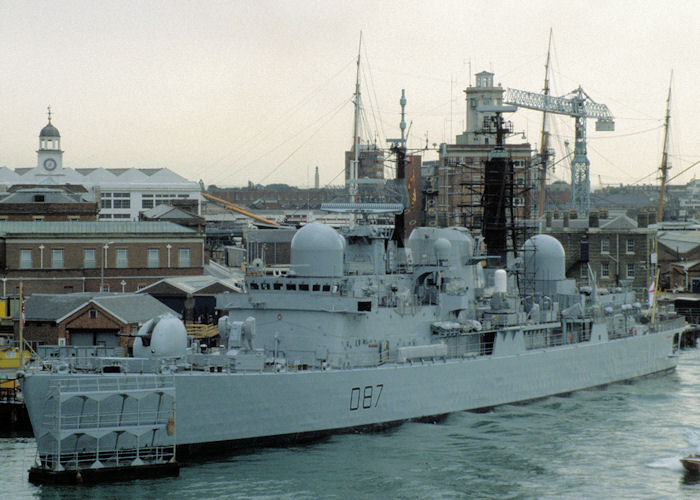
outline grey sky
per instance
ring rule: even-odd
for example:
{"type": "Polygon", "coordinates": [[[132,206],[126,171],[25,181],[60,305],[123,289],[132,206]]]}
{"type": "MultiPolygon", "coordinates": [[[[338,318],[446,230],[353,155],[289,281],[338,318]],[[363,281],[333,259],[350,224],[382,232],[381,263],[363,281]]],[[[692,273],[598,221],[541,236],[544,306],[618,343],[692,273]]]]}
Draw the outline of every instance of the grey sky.
{"type": "MultiPolygon", "coordinates": [[[[548,32],[553,27],[552,95],[564,95],[581,84],[592,98],[609,106],[616,118],[616,132],[596,133],[592,122],[588,125],[592,184],[637,182],[658,167],[662,142],[662,127],[670,70],[674,71],[672,110],[672,176],[700,158],[698,104],[692,93],[700,80],[700,4],[696,1],[483,2],[261,1],[67,1],[57,2],[0,0],[0,166],[15,168],[35,165],[38,132],[46,122],[46,107],[51,104],[68,167],[166,167],[190,179],[221,186],[279,182],[301,185],[313,182],[313,167],[319,165],[322,184],[341,182],[344,150],[351,145],[355,64],[360,29],[363,33],[363,95],[369,127],[379,140],[398,136],[400,89],[407,89],[407,122],[412,122],[409,148],[422,148],[427,143],[453,142],[464,126],[465,105],[462,91],[469,83],[469,72],[493,71],[504,87],[542,91],[548,32]]],[[[532,144],[539,143],[540,114],[521,110],[511,118],[517,131],[524,131],[532,144]]],[[[563,116],[554,123],[555,146],[561,159],[564,138],[573,143],[573,120],[563,116]]],[[[556,167],[556,178],[569,179],[563,162],[556,167]]],[[[674,182],[692,179],[694,168],[674,182]]],[[[653,174],[644,181],[656,182],[653,174]]]]}

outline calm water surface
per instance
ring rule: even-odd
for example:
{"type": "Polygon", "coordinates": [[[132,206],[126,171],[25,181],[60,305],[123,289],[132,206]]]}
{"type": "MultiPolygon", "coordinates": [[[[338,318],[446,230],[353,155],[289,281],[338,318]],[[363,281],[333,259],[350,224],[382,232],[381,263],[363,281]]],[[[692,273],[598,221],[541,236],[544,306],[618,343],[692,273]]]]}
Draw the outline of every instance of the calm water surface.
{"type": "Polygon", "coordinates": [[[170,498],[174,499],[259,498],[604,498],[700,498],[700,480],[685,475],[678,458],[700,450],[700,349],[683,351],[677,373],[547,399],[526,405],[500,407],[488,413],[458,413],[437,424],[408,423],[382,433],[338,435],[304,446],[262,449],[254,452],[184,464],[179,478],[114,483],[104,486],[60,487],[35,487],[27,482],[27,471],[33,462],[35,450],[33,438],[13,437],[0,438],[0,498],[110,498],[121,499],[170,498]]]}

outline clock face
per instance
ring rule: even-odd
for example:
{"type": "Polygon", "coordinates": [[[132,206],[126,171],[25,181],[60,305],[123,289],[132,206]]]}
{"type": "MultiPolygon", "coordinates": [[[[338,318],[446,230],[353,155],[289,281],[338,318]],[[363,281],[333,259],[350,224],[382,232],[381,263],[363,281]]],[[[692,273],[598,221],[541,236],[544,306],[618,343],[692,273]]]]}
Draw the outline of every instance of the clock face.
{"type": "Polygon", "coordinates": [[[50,158],[49,158],[44,161],[44,165],[45,169],[50,171],[55,169],[56,167],[56,162],[54,159],[50,158]]]}

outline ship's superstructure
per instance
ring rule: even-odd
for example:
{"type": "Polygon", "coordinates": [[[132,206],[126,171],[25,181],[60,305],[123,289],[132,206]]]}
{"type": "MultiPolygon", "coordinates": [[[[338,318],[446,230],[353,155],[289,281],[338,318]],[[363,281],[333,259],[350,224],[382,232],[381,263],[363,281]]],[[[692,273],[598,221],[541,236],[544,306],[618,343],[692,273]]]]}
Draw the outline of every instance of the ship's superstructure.
{"type": "Polygon", "coordinates": [[[78,348],[64,352],[45,350],[43,365],[24,374],[23,389],[38,445],[38,462],[30,478],[41,481],[96,468],[142,466],[168,462],[177,453],[289,438],[392,423],[540,398],[675,369],[679,336],[686,324],[672,312],[657,310],[653,315],[626,290],[580,289],[564,275],[564,250],[554,238],[540,234],[529,239],[508,268],[489,268],[482,240],[459,228],[417,228],[403,245],[391,236],[394,228],[360,224],[341,232],[314,222],[297,231],[292,242],[290,268],[284,271],[253,267],[246,278],[247,293],[219,295],[221,347],[205,350],[188,346],[176,319],[167,317],[145,325],[135,338],[134,357],[83,355],[78,348]]]}

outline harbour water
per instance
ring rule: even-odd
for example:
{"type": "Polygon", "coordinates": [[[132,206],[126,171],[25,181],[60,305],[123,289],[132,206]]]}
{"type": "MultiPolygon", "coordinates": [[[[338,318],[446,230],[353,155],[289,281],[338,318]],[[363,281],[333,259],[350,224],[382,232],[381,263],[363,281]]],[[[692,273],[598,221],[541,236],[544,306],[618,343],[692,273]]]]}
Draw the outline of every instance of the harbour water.
{"type": "Polygon", "coordinates": [[[685,474],[678,459],[692,452],[700,452],[700,349],[683,350],[676,373],[546,399],[525,405],[509,405],[484,413],[457,413],[436,424],[411,422],[384,432],[338,435],[301,446],[259,449],[244,453],[185,463],[179,478],[136,481],[97,486],[64,487],[34,486],[27,482],[27,471],[34,459],[35,445],[32,437],[0,436],[0,495],[9,499],[40,498],[301,498],[700,498],[700,479],[685,474]]]}

